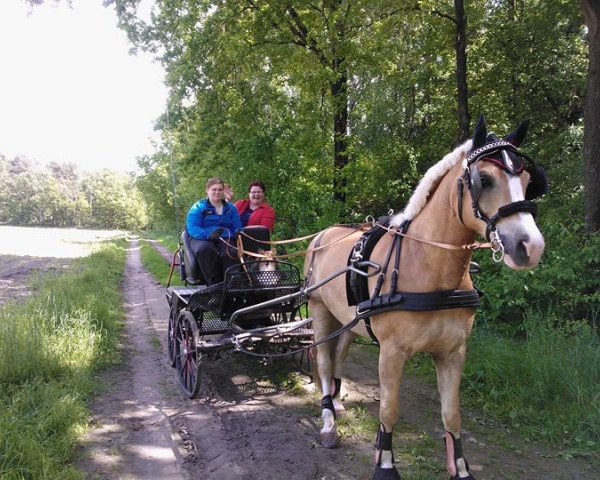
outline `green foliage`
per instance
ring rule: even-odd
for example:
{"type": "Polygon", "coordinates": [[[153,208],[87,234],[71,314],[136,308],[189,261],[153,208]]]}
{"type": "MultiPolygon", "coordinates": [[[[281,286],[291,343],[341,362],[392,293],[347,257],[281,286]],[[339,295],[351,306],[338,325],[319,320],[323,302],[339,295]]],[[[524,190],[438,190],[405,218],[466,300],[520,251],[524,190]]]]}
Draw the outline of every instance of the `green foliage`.
{"type": "Polygon", "coordinates": [[[19,157],[9,161],[0,154],[0,223],[19,225],[63,227],[126,229],[135,229],[144,228],[147,224],[146,205],[131,176],[107,170],[84,175],[80,177],[74,165],[52,163],[45,167],[39,167],[19,157]]]}
{"type": "Polygon", "coordinates": [[[95,388],[91,375],[99,368],[115,362],[118,358],[117,341],[123,314],[119,286],[125,259],[125,241],[116,243],[108,244],[91,256],[77,260],[71,273],[62,275],[46,275],[39,278],[35,286],[36,294],[25,304],[10,303],[0,307],[0,459],[0,478],[7,479],[37,478],[68,479],[83,478],[70,465],[76,441],[85,426],[87,418],[86,400],[95,388]]]}

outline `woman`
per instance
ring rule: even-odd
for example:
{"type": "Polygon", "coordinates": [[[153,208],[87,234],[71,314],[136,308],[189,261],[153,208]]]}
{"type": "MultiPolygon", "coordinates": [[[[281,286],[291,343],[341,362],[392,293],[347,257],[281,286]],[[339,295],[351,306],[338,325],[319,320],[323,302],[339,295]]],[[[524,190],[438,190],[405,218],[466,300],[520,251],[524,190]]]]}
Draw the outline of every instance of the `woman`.
{"type": "Polygon", "coordinates": [[[240,216],[243,227],[258,225],[268,228],[271,233],[273,231],[276,215],[274,210],[269,204],[265,202],[265,187],[262,181],[252,181],[248,187],[249,199],[238,200],[235,205],[240,216]]]}
{"type": "Polygon", "coordinates": [[[224,192],[224,183],[218,176],[207,180],[206,187],[207,198],[198,201],[191,208],[187,216],[186,225],[187,231],[191,239],[191,246],[198,261],[199,266],[207,285],[211,285],[223,281],[225,272],[229,267],[238,263],[237,249],[229,243],[235,236],[242,226],[237,209],[223,198],[224,192]]]}

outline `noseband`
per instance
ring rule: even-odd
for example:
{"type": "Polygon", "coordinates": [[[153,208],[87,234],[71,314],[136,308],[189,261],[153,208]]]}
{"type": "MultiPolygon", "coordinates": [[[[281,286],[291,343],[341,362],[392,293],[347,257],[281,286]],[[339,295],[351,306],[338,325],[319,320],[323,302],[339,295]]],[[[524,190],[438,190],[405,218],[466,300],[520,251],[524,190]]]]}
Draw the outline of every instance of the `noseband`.
{"type": "Polygon", "coordinates": [[[479,201],[482,191],[482,184],[479,172],[475,165],[478,161],[483,160],[494,162],[511,175],[519,175],[525,170],[533,169],[535,165],[532,159],[522,153],[510,142],[503,140],[498,140],[473,150],[463,162],[464,173],[458,180],[458,214],[460,222],[464,225],[462,215],[463,185],[466,183],[471,196],[474,216],[486,223],[486,239],[494,244],[494,259],[500,262],[504,253],[504,247],[497,231],[497,223],[502,219],[521,212],[529,213],[535,218],[537,214],[537,205],[529,200],[523,200],[510,203],[499,208],[495,215],[490,217],[480,208],[479,201]],[[516,166],[508,155],[509,151],[514,153],[523,158],[525,161],[516,166]],[[501,153],[502,159],[498,160],[488,157],[497,152],[501,153]],[[526,161],[529,167],[524,167],[526,161]]]}

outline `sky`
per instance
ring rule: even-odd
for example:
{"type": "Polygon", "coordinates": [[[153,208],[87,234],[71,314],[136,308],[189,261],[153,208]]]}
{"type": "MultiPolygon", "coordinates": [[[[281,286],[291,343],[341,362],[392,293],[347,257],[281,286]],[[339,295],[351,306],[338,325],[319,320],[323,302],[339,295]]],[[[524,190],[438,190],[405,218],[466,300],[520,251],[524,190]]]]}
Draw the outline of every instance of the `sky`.
{"type": "Polygon", "coordinates": [[[118,29],[116,15],[113,10],[102,6],[102,0],[73,0],[71,9],[64,0],[57,5],[50,0],[32,10],[23,0],[0,0],[0,153],[10,158],[20,154],[43,165],[51,161],[77,164],[83,171],[94,171],[105,168],[126,172],[137,169],[136,157],[156,151],[151,140],[159,141],[159,134],[153,131],[153,123],[165,109],[167,92],[163,82],[164,70],[147,54],[129,55],[130,45],[123,30],[118,29]]]}

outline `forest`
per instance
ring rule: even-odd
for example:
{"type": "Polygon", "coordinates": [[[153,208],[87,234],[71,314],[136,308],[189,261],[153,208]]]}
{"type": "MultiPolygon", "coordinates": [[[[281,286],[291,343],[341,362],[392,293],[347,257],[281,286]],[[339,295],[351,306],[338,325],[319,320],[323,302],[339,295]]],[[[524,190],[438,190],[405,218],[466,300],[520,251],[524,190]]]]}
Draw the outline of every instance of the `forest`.
{"type": "Polygon", "coordinates": [[[145,228],[147,224],[146,203],[135,186],[135,180],[133,176],[108,170],[91,173],[81,173],[75,164],[52,162],[47,165],[39,165],[22,156],[9,159],[0,154],[0,224],[35,226],[116,229],[134,230],[145,228]]]}

